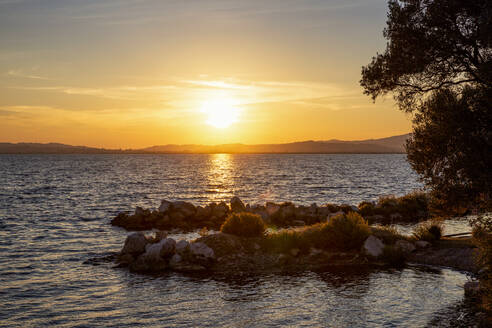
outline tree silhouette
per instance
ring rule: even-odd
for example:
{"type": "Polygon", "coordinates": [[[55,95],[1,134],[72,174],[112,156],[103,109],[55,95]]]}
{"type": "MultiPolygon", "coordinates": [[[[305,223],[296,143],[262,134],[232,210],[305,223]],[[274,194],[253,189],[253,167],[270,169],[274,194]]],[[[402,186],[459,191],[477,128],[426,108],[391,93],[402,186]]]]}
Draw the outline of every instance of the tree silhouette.
{"type": "Polygon", "coordinates": [[[450,208],[483,201],[489,204],[492,180],[491,176],[492,122],[491,112],[492,98],[492,1],[488,0],[390,0],[387,25],[383,33],[388,42],[384,53],[376,55],[368,65],[362,68],[361,84],[365,93],[375,99],[388,93],[392,93],[400,109],[413,114],[414,131],[407,144],[408,159],[412,166],[421,176],[423,180],[433,191],[434,195],[450,208]]]}

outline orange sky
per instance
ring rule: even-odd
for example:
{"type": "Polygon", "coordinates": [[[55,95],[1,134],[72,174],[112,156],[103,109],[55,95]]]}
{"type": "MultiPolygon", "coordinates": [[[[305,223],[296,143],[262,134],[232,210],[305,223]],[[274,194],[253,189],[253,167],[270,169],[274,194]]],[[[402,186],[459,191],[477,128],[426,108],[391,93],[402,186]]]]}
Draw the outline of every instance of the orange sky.
{"type": "Polygon", "coordinates": [[[113,0],[109,1],[0,0],[0,142],[52,142],[113,148],[135,148],[161,144],[277,143],[304,140],[344,139],[348,140],[383,137],[410,132],[409,117],[397,110],[391,98],[374,103],[359,88],[360,70],[386,44],[380,35],[385,23],[386,1],[373,0],[279,1],[230,1],[210,0],[182,2],[113,0]]]}

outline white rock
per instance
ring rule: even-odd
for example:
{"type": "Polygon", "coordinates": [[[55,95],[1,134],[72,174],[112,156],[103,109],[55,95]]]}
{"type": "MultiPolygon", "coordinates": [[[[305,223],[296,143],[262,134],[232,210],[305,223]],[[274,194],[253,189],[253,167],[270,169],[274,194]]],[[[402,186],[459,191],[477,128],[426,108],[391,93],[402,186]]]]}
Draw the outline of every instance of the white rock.
{"type": "Polygon", "coordinates": [[[399,249],[405,253],[410,253],[414,251],[415,251],[416,248],[414,244],[408,241],[404,240],[399,240],[395,243],[395,247],[399,249]]]}
{"type": "Polygon", "coordinates": [[[162,260],[161,255],[162,244],[163,240],[161,242],[147,245],[145,253],[143,255],[147,263],[154,263],[158,262],[162,260]]]}
{"type": "Polygon", "coordinates": [[[175,251],[176,245],[176,241],[172,238],[165,238],[160,242],[162,245],[160,252],[160,256],[164,258],[167,258],[173,255],[175,251]]]}
{"type": "Polygon", "coordinates": [[[363,249],[365,253],[371,256],[376,257],[380,256],[383,252],[384,246],[383,242],[379,239],[378,238],[371,235],[367,238],[365,242],[364,241],[363,249]]]}
{"type": "Polygon", "coordinates": [[[215,255],[213,249],[212,249],[205,244],[200,242],[195,242],[190,244],[190,253],[196,258],[200,259],[211,260],[215,259],[215,255]]]}
{"type": "Polygon", "coordinates": [[[121,252],[121,254],[127,254],[138,255],[144,253],[146,249],[146,245],[148,244],[148,240],[142,232],[136,232],[131,234],[126,238],[125,243],[121,252]]]}
{"type": "Polygon", "coordinates": [[[189,250],[190,246],[190,244],[188,241],[184,240],[181,240],[176,243],[175,248],[176,253],[182,256],[186,254],[189,250]]]}
{"type": "Polygon", "coordinates": [[[416,241],[415,244],[417,248],[426,248],[431,246],[431,243],[426,241],[416,241]]]}

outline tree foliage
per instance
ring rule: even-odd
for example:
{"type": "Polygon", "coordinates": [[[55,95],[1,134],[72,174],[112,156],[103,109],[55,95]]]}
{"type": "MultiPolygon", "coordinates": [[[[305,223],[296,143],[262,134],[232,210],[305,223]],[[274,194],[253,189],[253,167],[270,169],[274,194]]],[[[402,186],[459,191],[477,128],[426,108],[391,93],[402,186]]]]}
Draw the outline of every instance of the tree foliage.
{"type": "Polygon", "coordinates": [[[456,90],[466,84],[471,84],[492,87],[492,2],[488,0],[390,0],[387,26],[383,33],[388,42],[384,53],[375,55],[370,64],[363,68],[361,84],[365,90],[365,94],[370,95],[373,99],[392,91],[401,109],[410,112],[421,106],[426,95],[433,91],[445,88],[456,90]]]}
{"type": "Polygon", "coordinates": [[[413,114],[414,131],[406,146],[409,162],[444,205],[455,207],[482,200],[488,201],[491,194],[491,160],[492,120],[491,114],[492,98],[492,0],[390,0],[387,25],[383,33],[388,42],[384,53],[376,55],[368,65],[363,67],[361,83],[365,93],[375,99],[388,93],[392,93],[400,109],[413,114]]]}

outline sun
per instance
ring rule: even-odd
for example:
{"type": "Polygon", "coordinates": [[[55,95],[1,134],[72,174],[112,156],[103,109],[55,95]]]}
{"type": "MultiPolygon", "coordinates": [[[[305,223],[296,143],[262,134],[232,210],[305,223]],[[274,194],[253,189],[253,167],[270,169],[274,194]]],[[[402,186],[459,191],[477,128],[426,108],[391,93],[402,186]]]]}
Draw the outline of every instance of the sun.
{"type": "Polygon", "coordinates": [[[232,99],[228,98],[216,98],[204,102],[201,111],[205,113],[207,117],[206,123],[214,127],[219,128],[226,128],[234,123],[238,122],[239,116],[239,110],[236,105],[238,103],[232,99]]]}

